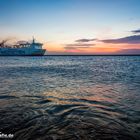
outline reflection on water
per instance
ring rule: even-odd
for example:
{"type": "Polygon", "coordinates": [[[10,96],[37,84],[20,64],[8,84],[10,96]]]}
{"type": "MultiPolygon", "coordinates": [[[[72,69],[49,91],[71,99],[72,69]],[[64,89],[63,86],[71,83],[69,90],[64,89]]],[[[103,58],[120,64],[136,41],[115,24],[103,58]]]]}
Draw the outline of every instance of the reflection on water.
{"type": "Polygon", "coordinates": [[[35,139],[48,140],[64,139],[77,140],[103,140],[107,139],[122,140],[140,140],[140,56],[103,56],[99,57],[91,56],[45,56],[43,57],[0,57],[0,132],[14,134],[14,139],[21,140],[35,139]]]}

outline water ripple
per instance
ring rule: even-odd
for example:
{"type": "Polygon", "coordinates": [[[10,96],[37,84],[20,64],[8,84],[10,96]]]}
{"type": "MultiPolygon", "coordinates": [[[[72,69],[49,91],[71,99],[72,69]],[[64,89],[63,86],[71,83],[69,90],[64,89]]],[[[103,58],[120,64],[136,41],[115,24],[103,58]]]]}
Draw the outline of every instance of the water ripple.
{"type": "Polygon", "coordinates": [[[82,57],[66,56],[64,57],[49,56],[45,57],[1,57],[0,62],[0,132],[5,133],[14,133],[14,140],[39,140],[86,140],[140,140],[140,93],[140,57],[124,57],[126,56],[118,57],[105,56],[99,57],[88,56],[82,57]]]}

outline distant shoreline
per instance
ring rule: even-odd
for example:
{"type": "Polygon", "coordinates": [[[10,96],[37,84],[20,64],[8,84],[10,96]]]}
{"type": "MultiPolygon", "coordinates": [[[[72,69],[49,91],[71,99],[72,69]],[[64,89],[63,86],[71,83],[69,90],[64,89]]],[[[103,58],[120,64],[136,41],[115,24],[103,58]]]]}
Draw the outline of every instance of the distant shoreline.
{"type": "Polygon", "coordinates": [[[110,54],[104,55],[76,55],[78,54],[74,55],[66,55],[68,54],[64,55],[53,55],[47,54],[49,55],[37,56],[10,56],[6,55],[8,56],[4,55],[2,56],[1,54],[0,57],[38,57],[51,56],[140,56],[140,54],[118,54],[114,55],[112,54],[108,55],[110,54]]]}
{"type": "Polygon", "coordinates": [[[140,54],[120,54],[114,55],[110,55],[106,54],[108,55],[43,55],[46,56],[140,56],[140,54]]]}

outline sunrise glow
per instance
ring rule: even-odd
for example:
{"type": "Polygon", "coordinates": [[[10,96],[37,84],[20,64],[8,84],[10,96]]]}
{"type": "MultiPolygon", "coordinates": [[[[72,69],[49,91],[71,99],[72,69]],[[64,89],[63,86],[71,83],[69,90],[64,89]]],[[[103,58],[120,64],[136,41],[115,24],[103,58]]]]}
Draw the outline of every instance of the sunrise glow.
{"type": "Polygon", "coordinates": [[[111,0],[86,0],[81,2],[81,0],[40,0],[42,1],[34,0],[25,0],[21,1],[15,0],[1,0],[0,3],[1,8],[0,11],[0,19],[1,17],[0,26],[1,33],[0,36],[0,40],[7,38],[10,40],[14,40],[13,42],[20,40],[31,40],[33,35],[39,42],[44,43],[43,48],[47,49],[47,54],[121,54],[140,54],[140,48],[139,50],[140,42],[140,21],[139,10],[140,0],[134,0],[136,1],[130,0],[125,1],[119,0],[115,1],[111,0]]]}

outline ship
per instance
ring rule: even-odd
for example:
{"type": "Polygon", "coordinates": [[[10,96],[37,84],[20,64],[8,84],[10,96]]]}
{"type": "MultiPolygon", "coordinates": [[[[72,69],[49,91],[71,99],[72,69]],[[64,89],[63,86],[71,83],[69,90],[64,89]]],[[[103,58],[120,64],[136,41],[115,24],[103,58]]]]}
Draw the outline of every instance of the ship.
{"type": "Polygon", "coordinates": [[[31,43],[30,42],[20,41],[16,44],[12,45],[6,45],[4,44],[8,41],[6,40],[2,40],[4,41],[0,42],[0,56],[43,56],[45,54],[46,50],[42,48],[43,44],[41,43],[36,42],[34,38],[33,39],[31,43]]]}

